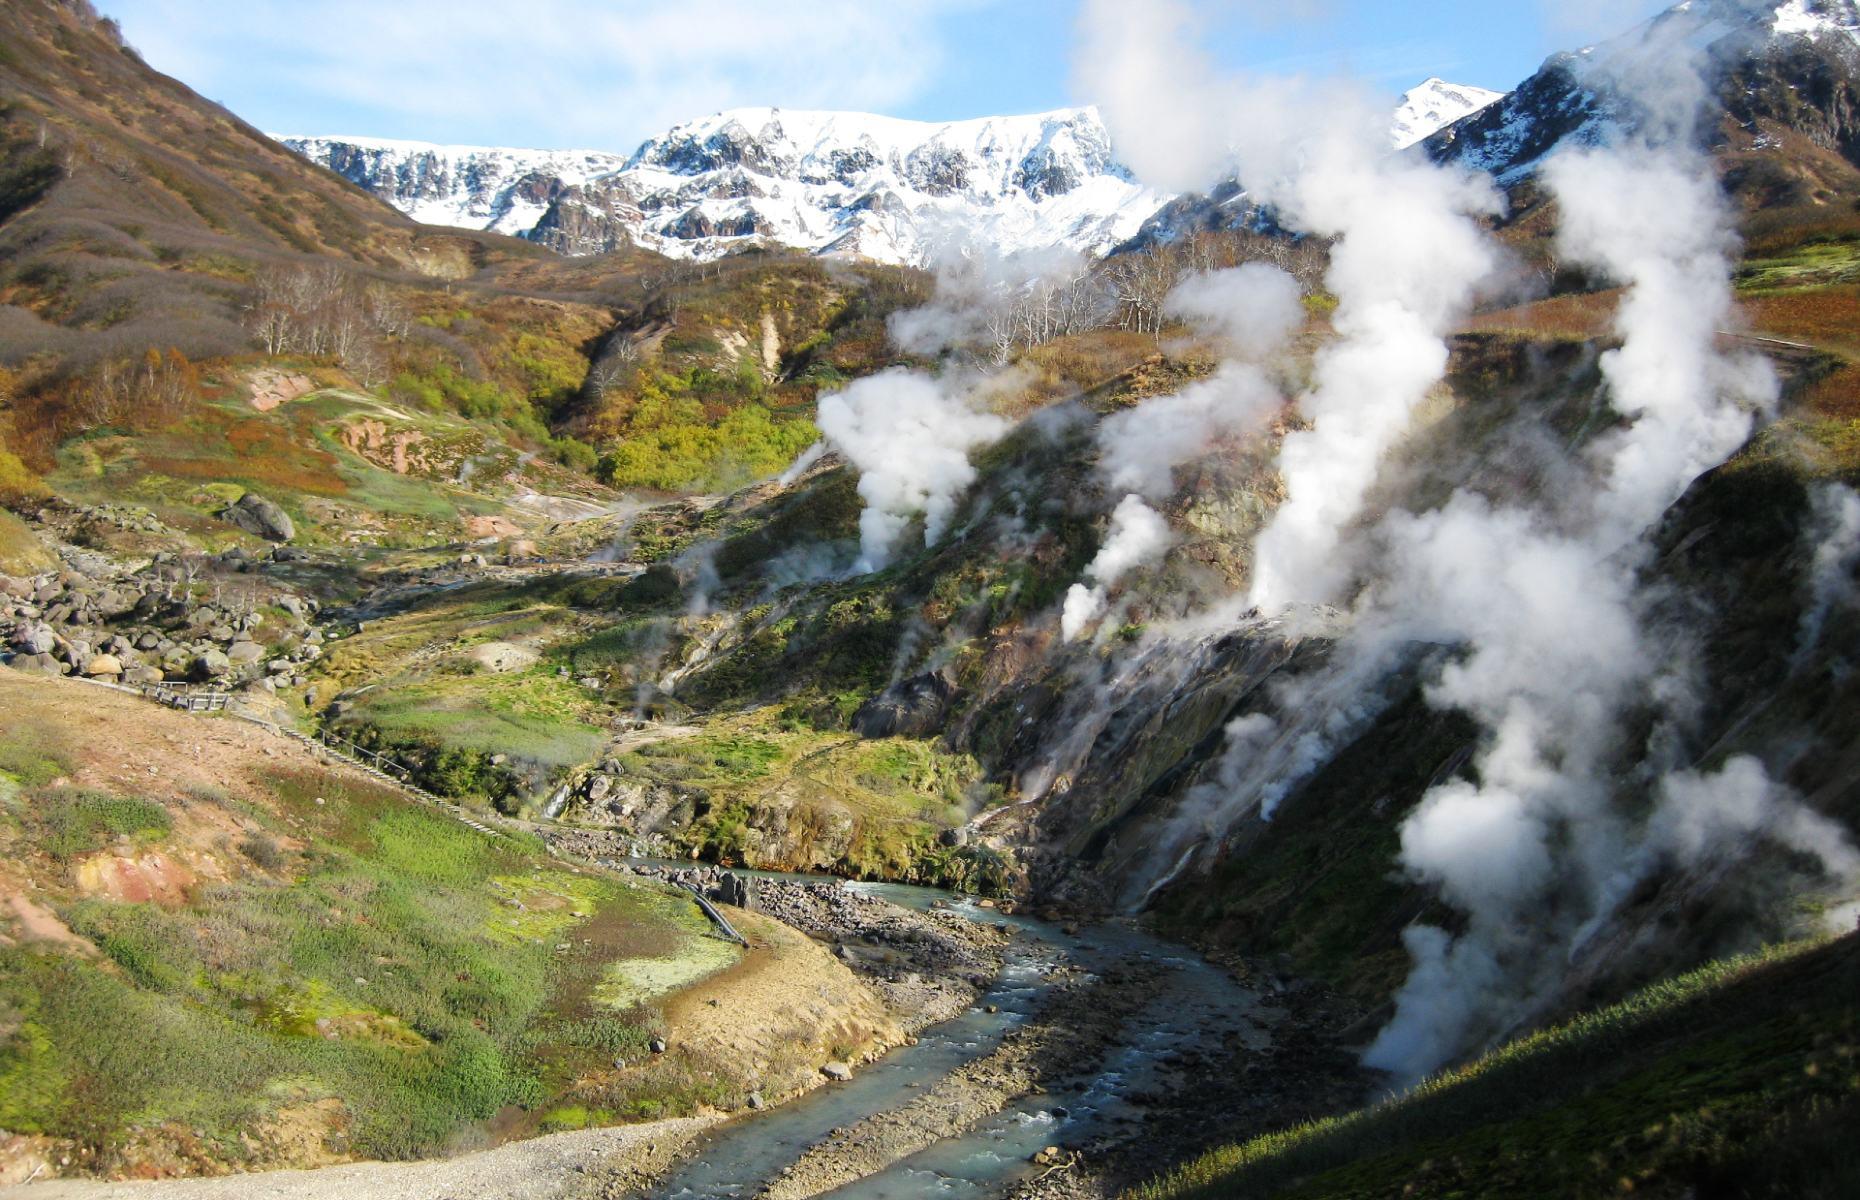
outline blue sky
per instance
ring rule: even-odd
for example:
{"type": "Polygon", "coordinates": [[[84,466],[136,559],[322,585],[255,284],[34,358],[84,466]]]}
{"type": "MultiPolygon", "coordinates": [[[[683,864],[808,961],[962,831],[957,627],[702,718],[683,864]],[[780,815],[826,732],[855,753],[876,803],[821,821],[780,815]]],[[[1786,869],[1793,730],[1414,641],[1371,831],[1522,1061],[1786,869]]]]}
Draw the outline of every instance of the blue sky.
{"type": "MultiPolygon", "coordinates": [[[[1071,79],[1077,0],[362,0],[100,0],[151,63],[274,132],[356,134],[447,142],[625,151],[674,122],[745,104],[860,109],[928,120],[1035,111],[1083,102],[1071,79]]],[[[1203,0],[1209,49],[1228,66],[1264,72],[1351,76],[1392,96],[1431,74],[1501,90],[1517,84],[1548,54],[1618,32],[1666,5],[1657,0],[1203,0]]]]}

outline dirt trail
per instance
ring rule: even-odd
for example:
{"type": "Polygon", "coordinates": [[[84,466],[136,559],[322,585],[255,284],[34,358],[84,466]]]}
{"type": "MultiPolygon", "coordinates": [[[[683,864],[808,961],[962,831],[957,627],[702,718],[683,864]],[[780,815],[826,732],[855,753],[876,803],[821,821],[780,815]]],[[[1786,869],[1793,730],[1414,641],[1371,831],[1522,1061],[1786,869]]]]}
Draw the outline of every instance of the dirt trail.
{"type": "Polygon", "coordinates": [[[0,1200],[570,1200],[600,1186],[624,1185],[657,1173],[698,1134],[721,1118],[694,1117],[636,1126],[556,1134],[445,1160],[398,1163],[365,1162],[317,1169],[157,1182],[107,1182],[64,1180],[0,1189],[0,1200]]]}

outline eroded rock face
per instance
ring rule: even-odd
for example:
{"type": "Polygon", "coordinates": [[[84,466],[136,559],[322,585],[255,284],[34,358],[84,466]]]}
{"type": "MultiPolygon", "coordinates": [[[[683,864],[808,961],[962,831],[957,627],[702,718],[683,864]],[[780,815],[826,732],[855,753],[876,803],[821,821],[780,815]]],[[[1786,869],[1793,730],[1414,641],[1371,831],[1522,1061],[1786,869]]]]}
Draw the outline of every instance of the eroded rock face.
{"type": "Polygon", "coordinates": [[[941,731],[957,691],[956,685],[942,673],[928,673],[894,684],[860,707],[853,719],[854,729],[865,738],[910,737],[916,738],[930,736],[941,731]]]}
{"type": "Polygon", "coordinates": [[[294,523],[281,507],[271,500],[252,492],[248,492],[221,514],[227,521],[257,536],[276,542],[288,542],[295,537],[294,523]]]}

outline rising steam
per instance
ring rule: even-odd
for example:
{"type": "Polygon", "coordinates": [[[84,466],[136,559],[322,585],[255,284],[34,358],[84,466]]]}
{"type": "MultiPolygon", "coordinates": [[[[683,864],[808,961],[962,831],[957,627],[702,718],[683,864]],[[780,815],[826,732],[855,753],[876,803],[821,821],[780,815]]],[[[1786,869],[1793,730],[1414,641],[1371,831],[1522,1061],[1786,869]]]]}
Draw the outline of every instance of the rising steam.
{"type": "Polygon", "coordinates": [[[1738,839],[1764,837],[1815,856],[1829,877],[1852,882],[1856,859],[1837,828],[1806,809],[1750,758],[1734,759],[1714,774],[1681,769],[1660,782],[1652,818],[1637,819],[1610,764],[1648,751],[1620,740],[1631,707],[1681,723],[1694,700],[1685,674],[1661,671],[1639,583],[1649,529],[1695,478],[1739,449],[1778,390],[1767,362],[1718,349],[1718,332],[1732,316],[1730,218],[1710,163],[1687,142],[1655,148],[1641,143],[1560,154],[1542,173],[1563,214],[1557,242],[1563,258],[1627,286],[1614,324],[1623,344],[1603,357],[1608,402],[1629,424],[1597,440],[1591,455],[1600,484],[1566,531],[1547,531],[1540,516],[1497,510],[1462,494],[1436,515],[1390,520],[1389,583],[1377,586],[1376,604],[1467,647],[1429,690],[1430,703],[1467,712],[1485,729],[1473,779],[1457,779],[1430,790],[1402,828],[1402,863],[1466,915],[1462,933],[1415,927],[1406,939],[1415,967],[1397,998],[1396,1014],[1364,1059],[1411,1081],[1504,1032],[1553,996],[1560,976],[1654,865],[1683,873],[1698,868],[1738,839]]]}
{"type": "MultiPolygon", "coordinates": [[[[1409,1082],[1513,1029],[1547,1004],[1645,878],[1701,873],[1757,838],[1809,855],[1832,880],[1860,884],[1860,861],[1838,827],[1814,814],[1749,756],[1704,769],[1684,756],[1686,722],[1698,704],[1685,631],[1657,624],[1644,584],[1651,527],[1697,477],[1737,451],[1778,392],[1767,362],[1719,346],[1734,309],[1729,273],[1736,242],[1720,186],[1691,134],[1697,101],[1708,91],[1680,52],[1689,45],[1685,11],[1658,25],[1659,45],[1610,59],[1617,77],[1643,64],[1636,141],[1561,154],[1541,174],[1561,210],[1560,259],[1625,288],[1615,322],[1621,345],[1602,360],[1607,401],[1620,422],[1570,468],[1572,501],[1525,508],[1463,490],[1432,511],[1375,517],[1364,505],[1381,467],[1448,366],[1447,335],[1501,262],[1479,219],[1500,209],[1491,181],[1387,153],[1356,107],[1290,82],[1223,80],[1193,47],[1194,15],[1183,3],[1088,2],[1082,76],[1102,102],[1121,152],[1148,182],[1180,191],[1207,187],[1229,171],[1287,227],[1335,239],[1327,285],[1338,301],[1334,332],[1298,405],[1309,426],[1286,437],[1279,464],[1288,496],[1255,546],[1251,602],[1270,616],[1300,605],[1350,603],[1349,618],[1328,667],[1279,688],[1229,727],[1228,752],[1155,839],[1144,898],[1182,870],[1200,841],[1218,841],[1247,813],[1263,814],[1381,710],[1383,682],[1423,668],[1429,704],[1471,716],[1482,732],[1469,772],[1431,787],[1401,828],[1401,866],[1464,916],[1458,932],[1417,924],[1404,935],[1414,966],[1367,1061],[1409,1082]],[[1628,742],[1632,716],[1649,717],[1658,741],[1628,742]]],[[[1105,425],[1104,467],[1122,490],[1162,496],[1194,446],[1135,418],[1105,425]]],[[[1246,419],[1256,408],[1187,390],[1170,414],[1190,435],[1246,419]]],[[[1850,587],[1855,536],[1841,535],[1835,506],[1826,594],[1850,587]]],[[[1244,307],[1191,290],[1176,311],[1208,321],[1244,307]]],[[[1802,636],[1816,635],[1826,606],[1813,599],[1802,636]]],[[[1239,361],[1203,388],[1249,378],[1239,361]]]]}
{"type": "Polygon", "coordinates": [[[880,570],[890,562],[913,519],[923,517],[925,546],[934,544],[948,528],[958,497],[977,477],[968,455],[975,449],[998,439],[1009,429],[1005,419],[973,408],[965,396],[951,393],[936,379],[896,368],[860,380],[820,399],[817,420],[825,440],[860,472],[859,493],[866,505],[860,519],[861,553],[854,570],[863,573],[880,570]]]}
{"type": "Polygon", "coordinates": [[[1062,616],[1062,635],[1067,641],[1078,637],[1085,628],[1104,614],[1108,606],[1108,590],[1132,570],[1160,560],[1174,540],[1167,522],[1138,495],[1127,495],[1113,512],[1108,533],[1099,551],[1084,573],[1089,583],[1073,584],[1065,599],[1062,616]]]}

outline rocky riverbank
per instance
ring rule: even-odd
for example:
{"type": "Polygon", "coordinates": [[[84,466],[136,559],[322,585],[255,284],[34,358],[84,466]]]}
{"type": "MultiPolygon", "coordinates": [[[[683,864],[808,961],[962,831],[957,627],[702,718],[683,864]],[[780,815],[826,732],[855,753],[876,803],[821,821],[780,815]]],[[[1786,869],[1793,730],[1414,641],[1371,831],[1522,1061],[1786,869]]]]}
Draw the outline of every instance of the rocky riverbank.
{"type": "Polygon", "coordinates": [[[1049,1000],[1029,1022],[1008,1032],[996,1050],[955,1070],[902,1105],[841,1128],[812,1148],[758,1194],[766,1200],[801,1200],[866,1177],[940,1141],[960,1135],[1025,1096],[1081,1086],[1127,1032],[1127,1025],[1148,1001],[1165,968],[1144,963],[1096,976],[1066,966],[1048,973],[1049,1000]]]}

